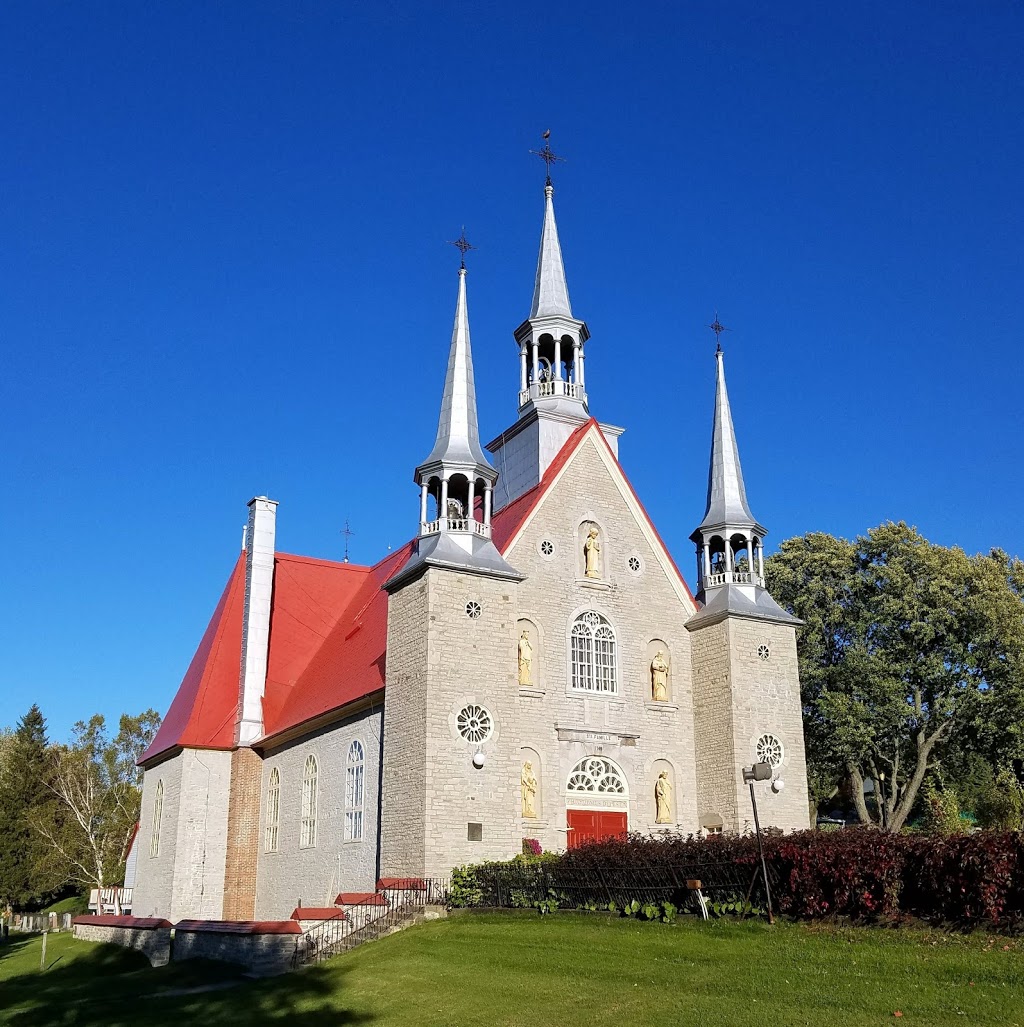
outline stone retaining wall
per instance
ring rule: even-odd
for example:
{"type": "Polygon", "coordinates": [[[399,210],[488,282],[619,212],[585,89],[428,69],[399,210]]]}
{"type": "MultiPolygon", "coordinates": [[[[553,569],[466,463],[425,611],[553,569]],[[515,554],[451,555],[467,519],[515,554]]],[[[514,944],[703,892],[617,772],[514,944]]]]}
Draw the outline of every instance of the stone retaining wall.
{"type": "Polygon", "coordinates": [[[167,920],[155,918],[136,918],[127,916],[98,915],[76,917],[73,921],[73,932],[76,939],[115,944],[142,952],[153,966],[167,965],[171,957],[171,924],[167,920]]]}
{"type": "Polygon", "coordinates": [[[175,961],[200,958],[218,960],[239,965],[255,976],[274,976],[293,969],[303,938],[299,924],[293,921],[250,922],[231,921],[182,921],[175,926],[173,957],[175,961]]]}

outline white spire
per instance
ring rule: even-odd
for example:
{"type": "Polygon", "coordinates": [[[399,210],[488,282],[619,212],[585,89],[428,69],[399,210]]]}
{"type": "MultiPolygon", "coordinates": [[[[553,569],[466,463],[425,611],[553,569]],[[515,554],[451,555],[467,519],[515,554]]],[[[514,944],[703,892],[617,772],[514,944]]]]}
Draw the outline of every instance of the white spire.
{"type": "Polygon", "coordinates": [[[725,379],[723,352],[719,348],[716,354],[717,371],[716,396],[711,454],[708,481],[707,506],[704,517],[696,531],[719,527],[742,528],[754,527],[758,524],[748,505],[725,379]]]}
{"type": "Polygon", "coordinates": [[[535,282],[535,288],[530,318],[561,316],[572,318],[572,315],[553,206],[553,187],[549,182],[545,187],[545,212],[535,282]]]}
{"type": "Polygon", "coordinates": [[[458,297],[436,439],[432,451],[421,467],[434,463],[469,465],[479,465],[494,473],[481,446],[479,436],[466,290],[466,268],[460,267],[458,297]]]}

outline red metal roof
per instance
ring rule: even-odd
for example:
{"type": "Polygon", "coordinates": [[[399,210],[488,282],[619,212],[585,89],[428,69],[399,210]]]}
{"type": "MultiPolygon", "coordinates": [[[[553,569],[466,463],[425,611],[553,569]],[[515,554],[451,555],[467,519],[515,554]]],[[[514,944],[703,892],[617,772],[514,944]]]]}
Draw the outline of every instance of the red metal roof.
{"type": "Polygon", "coordinates": [[[292,913],[290,919],[298,921],[325,921],[335,919],[348,920],[347,914],[342,909],[335,907],[296,907],[292,913]]]}
{"type": "MultiPolygon", "coordinates": [[[[263,702],[264,738],[272,738],[385,688],[385,674],[388,597],[381,586],[407,562],[414,547],[412,541],[371,567],[367,567],[276,553],[267,678],[263,702]]],[[[142,764],[179,747],[233,749],[238,702],[246,555],[241,553],[202,640],[155,739],[141,759],[142,764]]],[[[597,420],[591,419],[573,432],[537,485],[496,513],[492,521],[492,540],[502,554],[591,430],[611,453],[597,420]]],[[[685,582],[662,542],[662,547],[685,589],[685,582]]],[[[638,499],[638,504],[659,542],[660,538],[638,499]]]]}
{"type": "Polygon", "coordinates": [[[370,892],[368,893],[341,893],[336,897],[335,902],[338,905],[354,906],[375,905],[386,905],[387,901],[386,897],[380,893],[370,892]]]}

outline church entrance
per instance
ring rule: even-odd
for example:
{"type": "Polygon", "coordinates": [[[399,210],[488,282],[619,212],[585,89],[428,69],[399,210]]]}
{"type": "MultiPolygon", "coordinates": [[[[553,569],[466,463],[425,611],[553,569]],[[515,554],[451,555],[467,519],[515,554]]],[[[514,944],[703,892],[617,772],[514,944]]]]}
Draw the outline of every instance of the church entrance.
{"type": "Polygon", "coordinates": [[[627,812],[575,809],[568,809],[567,814],[567,848],[574,848],[586,843],[625,835],[627,831],[627,812]]]}

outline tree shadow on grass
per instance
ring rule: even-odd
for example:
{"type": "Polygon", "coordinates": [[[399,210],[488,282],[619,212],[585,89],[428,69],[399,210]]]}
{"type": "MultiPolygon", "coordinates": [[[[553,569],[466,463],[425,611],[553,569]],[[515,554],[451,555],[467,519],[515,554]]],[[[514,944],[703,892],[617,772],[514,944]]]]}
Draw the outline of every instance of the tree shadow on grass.
{"type": "Polygon", "coordinates": [[[185,961],[154,969],[141,954],[99,944],[90,951],[44,972],[28,972],[9,978],[0,988],[0,1023],[21,1027],[122,1027],[174,1025],[180,1027],[192,1022],[203,1025],[237,1025],[240,1019],[248,1025],[278,1024],[286,1020],[300,1027],[367,1024],[374,1016],[344,1008],[344,980],[349,968],[342,962],[324,964],[275,978],[256,981],[245,978],[235,965],[202,961],[185,961]]]}

